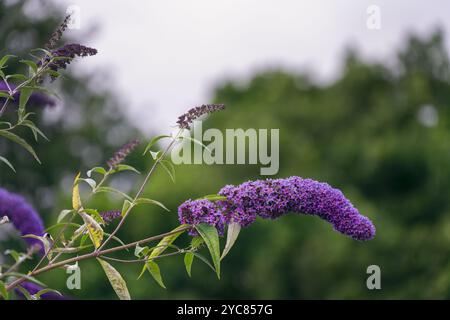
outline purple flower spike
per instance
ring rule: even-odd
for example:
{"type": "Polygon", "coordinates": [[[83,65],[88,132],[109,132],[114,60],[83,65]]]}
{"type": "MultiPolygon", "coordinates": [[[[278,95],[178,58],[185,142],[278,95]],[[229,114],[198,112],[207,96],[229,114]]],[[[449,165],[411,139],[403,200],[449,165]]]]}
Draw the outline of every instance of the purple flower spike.
{"type": "MultiPolygon", "coordinates": [[[[40,217],[30,204],[28,204],[24,198],[18,195],[11,193],[0,187],[0,217],[7,216],[14,226],[20,233],[22,235],[33,234],[41,237],[44,233],[44,228],[43,223],[40,217]]],[[[39,246],[43,251],[42,244],[39,240],[30,238],[25,238],[25,240],[30,246],[34,245],[39,246]]]]}
{"type": "Polygon", "coordinates": [[[210,221],[221,221],[221,227],[223,231],[223,225],[232,222],[236,222],[245,227],[253,223],[258,216],[265,219],[275,219],[286,213],[293,212],[318,216],[333,225],[334,229],[356,240],[364,241],[372,239],[375,235],[375,227],[369,219],[363,216],[359,212],[343,194],[340,190],[333,188],[328,184],[294,176],[286,179],[273,179],[250,181],[237,186],[228,185],[220,190],[219,194],[226,197],[228,201],[219,201],[215,203],[205,200],[187,201],[178,208],[181,223],[195,224],[203,222],[218,226],[218,222],[212,223],[210,221]],[[207,209],[200,212],[199,207],[207,209]]]}

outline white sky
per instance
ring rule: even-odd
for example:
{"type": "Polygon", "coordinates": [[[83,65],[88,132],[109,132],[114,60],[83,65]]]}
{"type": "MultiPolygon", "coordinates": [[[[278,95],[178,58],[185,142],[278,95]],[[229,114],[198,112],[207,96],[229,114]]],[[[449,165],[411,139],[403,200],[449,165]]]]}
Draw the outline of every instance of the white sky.
{"type": "Polygon", "coordinates": [[[399,46],[406,32],[413,30],[422,34],[439,25],[450,31],[450,1],[442,0],[429,1],[409,0],[385,1],[349,0],[318,0],[310,1],[288,0],[177,0],[164,1],[121,0],[58,0],[61,5],[78,5],[81,15],[81,29],[68,31],[83,33],[98,25],[98,30],[86,43],[99,49],[99,54],[80,63],[80,68],[109,70],[109,76],[104,83],[128,98],[126,108],[131,119],[146,133],[156,129],[166,131],[169,125],[173,125],[178,115],[192,106],[209,102],[211,90],[220,80],[231,77],[245,78],[254,71],[269,66],[282,66],[289,69],[312,71],[322,82],[331,79],[339,70],[343,51],[350,45],[359,49],[367,58],[388,59],[399,46]],[[369,5],[377,5],[381,10],[381,30],[370,30],[365,26],[369,15],[365,12],[369,5]]]}

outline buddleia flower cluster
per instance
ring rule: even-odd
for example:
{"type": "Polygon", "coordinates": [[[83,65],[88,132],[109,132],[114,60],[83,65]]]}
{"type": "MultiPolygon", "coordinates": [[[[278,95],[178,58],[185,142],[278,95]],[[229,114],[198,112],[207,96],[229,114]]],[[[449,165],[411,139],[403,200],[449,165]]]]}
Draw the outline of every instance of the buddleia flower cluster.
{"type": "MultiPolygon", "coordinates": [[[[273,179],[249,181],[237,186],[229,185],[221,189],[218,194],[227,199],[214,202],[205,199],[195,200],[188,200],[178,207],[179,222],[194,225],[205,223],[214,225],[220,234],[223,234],[224,227],[232,222],[238,223],[243,227],[250,226],[258,216],[264,219],[275,219],[290,212],[317,216],[332,224],[335,230],[357,240],[364,241],[372,239],[375,235],[375,228],[371,220],[361,214],[343,194],[340,190],[332,188],[329,184],[295,176],[285,179],[273,179]]],[[[191,234],[196,236],[196,230],[192,229],[191,234]]]]}
{"type": "Polygon", "coordinates": [[[130,141],[124,145],[117,151],[115,153],[107,162],[107,165],[112,169],[116,168],[119,164],[121,164],[130,153],[139,145],[139,139],[135,139],[130,141]]]}
{"type": "Polygon", "coordinates": [[[225,108],[225,104],[206,104],[192,108],[178,118],[177,123],[179,128],[182,129],[190,129],[190,127],[193,121],[199,118],[204,115],[209,114],[210,114],[217,111],[222,110],[225,108]]]}

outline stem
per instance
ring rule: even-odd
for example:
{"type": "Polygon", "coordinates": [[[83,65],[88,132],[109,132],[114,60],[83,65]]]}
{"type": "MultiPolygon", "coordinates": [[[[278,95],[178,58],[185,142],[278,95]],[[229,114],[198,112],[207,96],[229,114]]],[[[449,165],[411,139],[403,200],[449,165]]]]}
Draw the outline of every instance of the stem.
{"type": "MultiPolygon", "coordinates": [[[[40,76],[53,61],[52,57],[47,63],[42,65],[33,76],[26,80],[20,84],[13,90],[11,90],[11,89],[6,81],[5,82],[7,85],[9,89],[9,94],[12,98],[17,93],[24,87],[40,76]]],[[[7,109],[8,104],[11,99],[11,98],[7,97],[1,109],[0,110],[0,117],[2,116],[7,109]]]]}
{"type": "MultiPolygon", "coordinates": [[[[181,232],[191,228],[191,226],[185,226],[185,227],[169,232],[147,238],[127,244],[116,247],[98,251],[93,252],[79,256],[67,259],[53,264],[50,264],[34,271],[30,272],[27,276],[33,277],[37,275],[68,264],[72,264],[87,259],[100,257],[100,256],[115,252],[133,247],[163,238],[167,236],[181,232]]],[[[6,288],[7,292],[11,290],[25,281],[27,279],[22,277],[15,280],[9,284],[6,288]]]]}
{"type": "MultiPolygon", "coordinates": [[[[55,239],[56,239],[51,245],[49,249],[46,254],[42,257],[38,263],[34,268],[32,271],[34,271],[38,269],[38,268],[42,263],[48,256],[53,248],[55,247],[56,243],[56,242],[61,236],[67,228],[68,225],[72,222],[76,215],[72,215],[71,219],[68,221],[60,231],[55,239]]],[[[111,168],[105,174],[99,183],[93,191],[91,195],[95,193],[95,189],[96,190],[104,183],[111,172],[111,168]]],[[[55,262],[63,253],[64,252],[59,252],[49,262],[49,264],[51,264],[55,262]]],[[[70,247],[82,232],[80,232],[80,233],[77,237],[73,237],[65,247],[70,247]]]]}
{"type": "Polygon", "coordinates": [[[125,220],[133,208],[136,201],[142,194],[150,178],[155,170],[157,166],[167,153],[172,147],[177,140],[182,131],[183,130],[179,130],[178,132],[171,142],[164,151],[161,156],[157,158],[146,176],[141,186],[135,196],[132,203],[127,210],[118,224],[114,230],[110,235],[102,244],[97,250],[101,250],[116,234],[122,226],[124,224],[125,220]]]}

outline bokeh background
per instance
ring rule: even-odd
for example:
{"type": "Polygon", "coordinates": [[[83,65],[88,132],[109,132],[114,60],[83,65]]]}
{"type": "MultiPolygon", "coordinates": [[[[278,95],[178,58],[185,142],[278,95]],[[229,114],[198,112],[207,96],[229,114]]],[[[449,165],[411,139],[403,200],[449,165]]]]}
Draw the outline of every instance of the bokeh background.
{"type": "MultiPolygon", "coordinates": [[[[448,197],[450,192],[450,72],[447,35],[449,31],[449,4],[443,1],[428,3],[417,1],[378,2],[354,1],[319,2],[315,5],[289,1],[205,1],[164,4],[160,1],[37,1],[7,0],[0,3],[0,54],[11,53],[25,57],[29,49],[42,46],[64,16],[68,5],[77,5],[81,10],[81,29],[67,31],[64,39],[99,48],[99,55],[73,64],[63,78],[50,85],[63,97],[56,108],[36,111],[38,120],[51,142],[40,141],[35,147],[44,165],[39,165],[18,147],[0,140],[0,152],[19,168],[17,175],[0,164],[0,185],[25,196],[38,210],[48,225],[54,223],[60,210],[70,206],[70,191],[74,173],[105,162],[118,146],[135,136],[145,140],[153,135],[169,132],[178,115],[193,105],[210,102],[227,103],[227,110],[209,117],[203,127],[226,128],[280,128],[280,177],[295,175],[325,181],[341,189],[362,212],[373,220],[377,228],[377,238],[367,243],[359,243],[334,232],[328,224],[314,217],[287,215],[275,221],[259,221],[241,232],[237,243],[222,265],[222,280],[218,280],[206,266],[195,261],[191,280],[186,274],[181,256],[160,261],[160,265],[168,290],[161,289],[148,274],[138,282],[139,265],[115,265],[127,280],[132,296],[139,299],[180,298],[325,299],[359,298],[380,299],[433,299],[450,298],[450,214],[448,197]],[[382,290],[368,290],[366,286],[366,267],[373,264],[379,265],[382,272],[382,290]],[[381,30],[367,28],[367,6],[377,4],[381,10],[381,30]]],[[[157,172],[145,193],[166,204],[173,212],[165,215],[156,207],[137,208],[119,237],[126,242],[169,230],[177,225],[176,208],[183,200],[217,192],[224,185],[259,178],[259,166],[230,166],[185,165],[176,167],[177,181],[174,185],[163,171],[157,172]]],[[[109,299],[115,296],[100,267],[94,262],[81,262],[82,290],[68,291],[65,287],[66,271],[58,269],[40,278],[49,285],[80,299],[109,299]]],[[[139,177],[122,174],[113,181],[113,185],[130,192],[139,177]]],[[[24,244],[17,241],[13,231],[2,228],[0,249],[24,244]]],[[[92,201],[103,210],[119,207],[119,198],[98,197],[92,201]]],[[[143,171],[151,165],[151,160],[135,152],[128,161],[143,171]]],[[[13,72],[22,67],[12,62],[8,71],[13,72]]]]}

